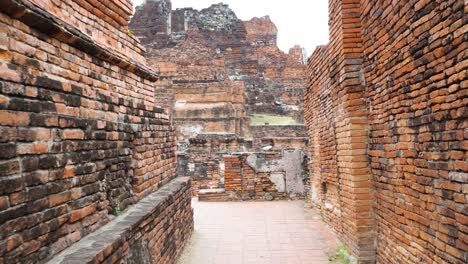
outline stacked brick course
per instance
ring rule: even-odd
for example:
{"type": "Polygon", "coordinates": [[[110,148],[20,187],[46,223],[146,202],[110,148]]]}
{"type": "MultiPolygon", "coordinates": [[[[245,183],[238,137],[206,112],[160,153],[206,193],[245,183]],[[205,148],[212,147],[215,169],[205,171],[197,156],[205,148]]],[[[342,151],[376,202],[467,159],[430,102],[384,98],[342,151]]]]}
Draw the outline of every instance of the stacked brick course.
{"type": "MultiPolygon", "coordinates": [[[[248,155],[236,155],[234,156],[229,156],[224,158],[225,166],[225,190],[229,193],[235,194],[238,199],[263,199],[267,193],[276,193],[277,190],[274,183],[270,179],[268,173],[260,172],[256,172],[246,161],[248,155]]],[[[271,159],[278,155],[277,153],[271,153],[271,159]]]]}
{"type": "Polygon", "coordinates": [[[306,118],[309,129],[311,161],[310,165],[312,201],[324,212],[325,220],[332,225],[357,258],[364,263],[466,263],[468,259],[467,222],[468,216],[466,203],[468,178],[467,147],[467,60],[466,56],[467,44],[466,3],[460,0],[440,1],[413,0],[409,1],[387,1],[331,0],[330,5],[330,45],[317,48],[309,61],[310,85],[306,94],[306,118]]]}
{"type": "MultiPolygon", "coordinates": [[[[0,155],[0,263],[27,263],[44,262],[82,238],[98,229],[114,218],[111,214],[118,214],[168,183],[176,176],[175,133],[166,110],[159,107],[155,99],[155,82],[159,77],[148,68],[137,40],[128,34],[127,22],[132,11],[131,2],[122,0],[104,1],[47,1],[5,0],[0,2],[1,7],[0,18],[0,147],[4,150],[0,155]]],[[[186,213],[184,221],[191,222],[191,218],[186,213]]],[[[184,203],[188,211],[191,205],[184,203]]],[[[190,224],[186,224],[189,235],[190,224]]]]}
{"type": "Polygon", "coordinates": [[[65,264],[100,263],[105,259],[105,263],[159,263],[163,264],[174,263],[180,254],[193,229],[193,213],[191,207],[190,179],[180,177],[161,188],[160,192],[155,192],[144,198],[141,203],[131,208],[125,214],[66,250],[53,259],[50,263],[65,264]],[[98,247],[94,245],[103,245],[98,247]]]}
{"type": "Polygon", "coordinates": [[[198,189],[205,189],[222,188],[224,175],[222,166],[223,162],[223,156],[227,154],[243,151],[252,147],[252,142],[237,137],[233,134],[200,134],[195,138],[190,139],[187,149],[184,153],[178,155],[178,161],[177,174],[180,176],[189,176],[193,179],[192,183],[194,196],[198,196],[198,189]]]}

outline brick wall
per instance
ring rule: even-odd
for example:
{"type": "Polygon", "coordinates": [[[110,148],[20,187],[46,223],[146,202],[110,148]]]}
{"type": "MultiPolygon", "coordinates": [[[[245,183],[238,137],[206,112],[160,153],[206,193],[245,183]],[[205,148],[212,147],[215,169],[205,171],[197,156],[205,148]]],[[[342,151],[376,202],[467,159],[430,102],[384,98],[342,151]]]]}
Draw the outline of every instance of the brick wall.
{"type": "Polygon", "coordinates": [[[378,261],[434,263],[466,263],[468,259],[468,215],[466,199],[468,178],[467,145],[468,114],[467,85],[467,44],[466,1],[426,1],[420,0],[403,2],[369,1],[362,5],[361,22],[366,31],[363,35],[364,51],[364,67],[369,108],[370,139],[369,155],[376,188],[376,218],[379,237],[378,261]]]}
{"type": "Polygon", "coordinates": [[[155,192],[144,198],[141,204],[131,208],[124,214],[106,226],[98,230],[66,250],[53,259],[51,263],[64,264],[103,263],[155,263],[170,264],[175,262],[189,238],[193,230],[193,213],[191,205],[190,179],[179,177],[155,192]]]}
{"type": "Polygon", "coordinates": [[[312,201],[324,212],[325,220],[332,225],[360,262],[394,263],[464,263],[468,260],[466,196],[467,172],[467,143],[466,58],[466,32],[468,28],[463,21],[466,8],[463,1],[351,1],[331,0],[330,5],[330,44],[317,49],[309,60],[310,83],[306,95],[306,117],[309,130],[311,160],[310,165],[312,201]]]}
{"type": "Polygon", "coordinates": [[[77,30],[85,34],[96,42],[122,57],[134,60],[140,63],[146,63],[142,53],[143,49],[136,37],[129,33],[128,28],[128,22],[133,12],[133,6],[131,0],[116,0],[100,1],[78,0],[73,1],[61,0],[40,0],[28,1],[36,6],[48,12],[61,21],[65,22],[67,25],[71,25],[77,30]]]}
{"type": "Polygon", "coordinates": [[[250,126],[251,133],[254,138],[277,137],[307,137],[307,130],[305,125],[258,125],[254,126],[250,126]]]}
{"type": "Polygon", "coordinates": [[[268,173],[262,172],[257,172],[250,166],[246,162],[248,155],[237,155],[233,156],[228,156],[224,158],[225,166],[225,188],[226,192],[234,195],[239,199],[263,199],[267,193],[276,193],[277,191],[274,184],[270,179],[268,173]]]}
{"type": "Polygon", "coordinates": [[[222,167],[223,155],[242,151],[251,148],[252,142],[238,137],[234,134],[200,134],[195,138],[191,138],[186,150],[182,151],[179,149],[177,172],[178,176],[188,176],[192,177],[193,192],[194,196],[198,196],[198,190],[202,189],[223,188],[223,176],[224,176],[222,167]]]}
{"type": "MultiPolygon", "coordinates": [[[[247,200],[254,199],[261,200],[266,199],[299,198],[304,196],[305,191],[304,186],[306,183],[304,179],[306,175],[305,171],[304,154],[301,150],[284,150],[278,151],[250,153],[237,153],[224,156],[224,187],[226,194],[227,200],[247,200]]],[[[214,193],[215,197],[219,193],[214,193]]]]}
{"type": "Polygon", "coordinates": [[[306,150],[307,148],[308,137],[307,136],[307,127],[304,125],[254,125],[249,127],[250,133],[253,139],[253,146],[255,151],[260,151],[266,147],[272,147],[276,150],[285,149],[299,149],[306,150]]]}
{"type": "Polygon", "coordinates": [[[98,3],[94,1],[32,1],[6,0],[1,2],[0,30],[0,147],[5,150],[0,155],[0,263],[43,262],[110,221],[113,217],[175,178],[175,133],[166,111],[155,103],[155,82],[158,76],[147,67],[141,53],[142,47],[126,34],[126,24],[115,25],[115,21],[128,18],[131,7],[129,1],[105,1],[101,10],[85,8],[98,3]],[[129,47],[117,45],[111,49],[112,39],[129,47]],[[106,34],[103,39],[94,34],[106,34]],[[122,17],[113,17],[117,11],[122,17]],[[86,23],[93,18],[95,23],[86,23]]]}
{"type": "MultiPolygon", "coordinates": [[[[174,81],[172,88],[175,95],[174,120],[177,127],[179,139],[187,139],[191,136],[197,136],[185,131],[191,131],[195,128],[200,127],[199,133],[232,133],[241,136],[245,133],[244,129],[244,123],[247,123],[246,117],[244,97],[244,83],[227,80],[221,81],[215,80],[211,81],[201,80],[183,81],[174,81]]],[[[196,73],[192,72],[194,78],[202,78],[196,73]]]]}
{"type": "Polygon", "coordinates": [[[370,181],[370,168],[366,154],[367,142],[367,112],[364,92],[365,88],[360,78],[362,60],[361,27],[359,18],[360,4],[358,0],[351,1],[330,1],[330,44],[326,47],[320,47],[313,54],[309,62],[310,85],[307,91],[306,102],[309,111],[305,111],[309,129],[311,161],[310,166],[312,199],[323,209],[325,218],[336,230],[342,239],[349,247],[352,253],[363,262],[373,262],[375,257],[374,248],[374,221],[372,209],[373,190],[370,181]]]}

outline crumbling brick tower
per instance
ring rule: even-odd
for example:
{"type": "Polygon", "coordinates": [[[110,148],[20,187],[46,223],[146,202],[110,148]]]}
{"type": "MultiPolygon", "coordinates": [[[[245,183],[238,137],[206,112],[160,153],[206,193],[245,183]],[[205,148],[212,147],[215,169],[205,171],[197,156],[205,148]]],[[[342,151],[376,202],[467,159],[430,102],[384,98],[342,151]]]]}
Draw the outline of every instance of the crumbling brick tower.
{"type": "Polygon", "coordinates": [[[193,228],[190,185],[188,178],[176,178],[175,133],[166,110],[160,107],[154,96],[158,77],[146,64],[142,47],[128,29],[128,22],[133,11],[131,0],[94,1],[90,0],[0,0],[0,263],[43,263],[51,259],[56,263],[107,263],[122,262],[143,263],[173,263],[193,228]]]}
{"type": "Polygon", "coordinates": [[[468,209],[467,202],[468,170],[467,43],[468,31],[466,2],[462,0],[437,1],[417,0],[405,1],[365,0],[330,0],[330,44],[317,49],[309,60],[310,84],[306,93],[306,117],[309,130],[311,159],[310,166],[312,202],[321,209],[325,219],[337,232],[352,254],[362,263],[466,263],[468,259],[468,209]]]}

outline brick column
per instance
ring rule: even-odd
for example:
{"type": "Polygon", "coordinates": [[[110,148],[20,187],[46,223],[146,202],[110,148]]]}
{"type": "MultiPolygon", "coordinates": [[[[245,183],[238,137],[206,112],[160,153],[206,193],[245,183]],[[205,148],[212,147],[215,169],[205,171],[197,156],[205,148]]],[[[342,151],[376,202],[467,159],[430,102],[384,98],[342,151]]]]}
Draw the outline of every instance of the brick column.
{"type": "Polygon", "coordinates": [[[309,130],[311,161],[309,165],[311,174],[312,200],[323,212],[324,220],[332,226],[346,245],[350,248],[351,253],[362,263],[375,263],[375,225],[373,211],[373,199],[374,195],[371,172],[367,152],[369,127],[364,78],[362,77],[363,49],[360,16],[360,0],[330,0],[330,42],[328,46],[320,47],[316,50],[309,61],[308,73],[310,78],[309,87],[306,94],[306,111],[305,115],[309,130]]]}
{"type": "Polygon", "coordinates": [[[362,45],[360,15],[360,0],[339,0],[331,2],[330,10],[331,14],[331,36],[330,51],[336,56],[332,58],[334,65],[331,73],[332,83],[332,92],[336,109],[335,126],[337,152],[336,157],[338,174],[340,202],[342,207],[343,229],[344,237],[352,252],[358,258],[361,263],[375,263],[375,227],[373,211],[373,190],[370,169],[367,154],[368,132],[368,112],[366,106],[365,87],[362,75],[362,45]]]}
{"type": "Polygon", "coordinates": [[[228,193],[229,191],[234,192],[238,191],[240,186],[241,186],[241,163],[240,156],[229,156],[224,158],[225,166],[225,176],[224,174],[225,182],[224,180],[225,185],[225,189],[228,193]]]}

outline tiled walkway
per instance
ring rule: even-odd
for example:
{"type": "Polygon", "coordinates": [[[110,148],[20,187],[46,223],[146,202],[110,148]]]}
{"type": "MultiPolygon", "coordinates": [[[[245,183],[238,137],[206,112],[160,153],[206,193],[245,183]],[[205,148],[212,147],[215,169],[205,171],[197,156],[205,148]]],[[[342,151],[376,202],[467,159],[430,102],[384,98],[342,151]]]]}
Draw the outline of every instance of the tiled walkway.
{"type": "Polygon", "coordinates": [[[329,263],[327,253],[334,251],[338,243],[334,235],[323,223],[318,215],[312,209],[304,209],[303,201],[257,202],[239,202],[219,203],[199,202],[194,199],[193,204],[195,215],[195,230],[191,240],[185,249],[178,263],[183,264],[246,264],[250,263],[257,264],[293,263],[310,264],[329,263]]]}

